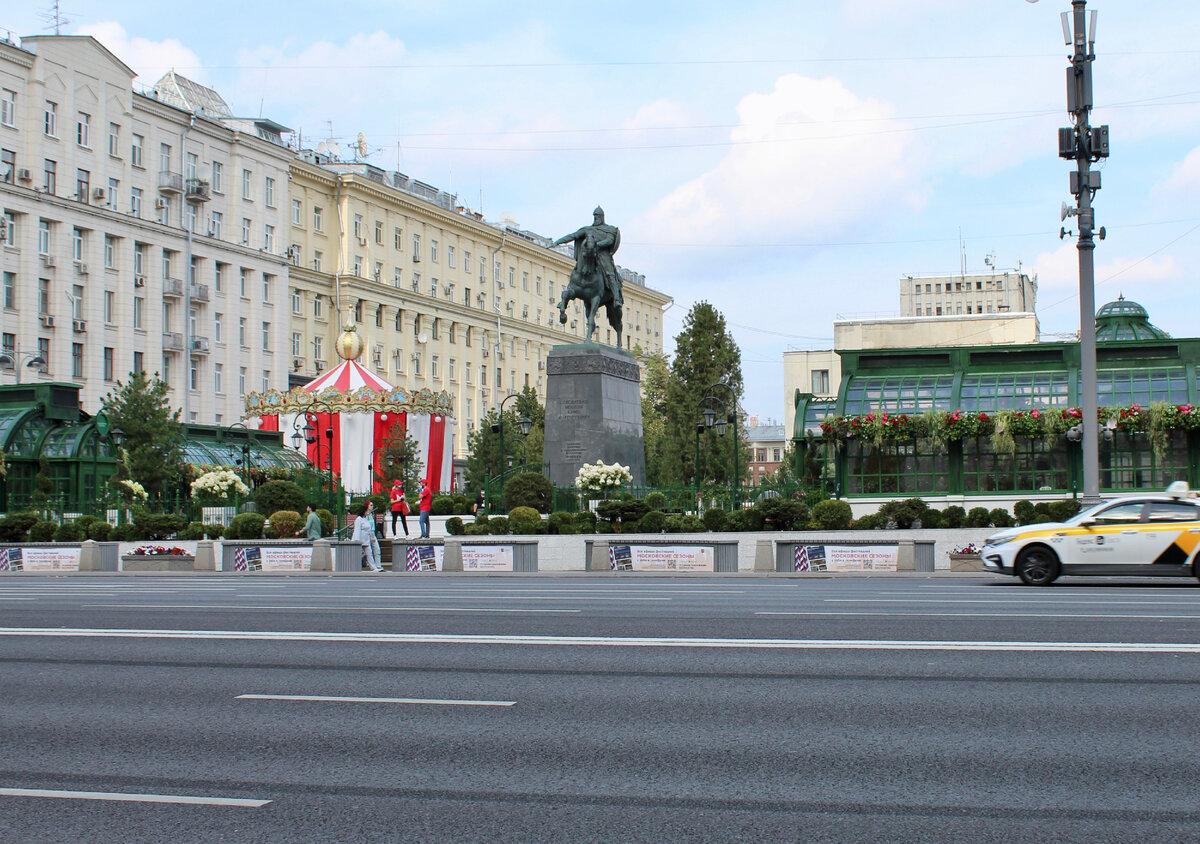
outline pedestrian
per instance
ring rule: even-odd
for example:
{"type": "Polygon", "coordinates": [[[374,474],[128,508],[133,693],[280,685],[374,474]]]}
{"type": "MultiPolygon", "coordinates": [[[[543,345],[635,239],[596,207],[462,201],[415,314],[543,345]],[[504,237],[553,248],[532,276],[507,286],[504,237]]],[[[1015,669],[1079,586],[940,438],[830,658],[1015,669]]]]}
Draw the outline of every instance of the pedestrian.
{"type": "Polygon", "coordinates": [[[409,511],[409,506],[406,499],[403,487],[402,480],[398,478],[394,482],[390,493],[391,511],[392,516],[391,523],[391,532],[393,537],[397,536],[396,523],[398,517],[403,525],[405,537],[409,535],[406,518],[409,511]]]}
{"type": "Polygon", "coordinates": [[[297,535],[304,534],[309,541],[314,541],[322,537],[323,527],[320,519],[316,512],[317,504],[309,502],[306,506],[307,515],[305,523],[302,529],[296,532],[297,535]]]}
{"type": "Polygon", "coordinates": [[[363,561],[371,571],[379,572],[383,570],[375,561],[372,543],[373,527],[368,516],[369,510],[369,504],[365,503],[360,505],[355,511],[356,515],[352,540],[358,542],[362,547],[363,561]]]}
{"type": "Polygon", "coordinates": [[[369,499],[368,502],[368,511],[367,515],[371,526],[371,531],[370,535],[373,555],[376,566],[382,571],[382,555],[378,537],[382,530],[382,515],[377,513],[374,501],[369,499]]]}
{"type": "Polygon", "coordinates": [[[473,506],[473,512],[475,515],[475,520],[477,521],[486,516],[485,497],[485,491],[481,488],[476,497],[473,506]]]}
{"type": "Polygon", "coordinates": [[[421,479],[420,483],[419,502],[419,514],[420,538],[430,538],[430,517],[432,506],[432,492],[428,483],[425,479],[421,479]]]}

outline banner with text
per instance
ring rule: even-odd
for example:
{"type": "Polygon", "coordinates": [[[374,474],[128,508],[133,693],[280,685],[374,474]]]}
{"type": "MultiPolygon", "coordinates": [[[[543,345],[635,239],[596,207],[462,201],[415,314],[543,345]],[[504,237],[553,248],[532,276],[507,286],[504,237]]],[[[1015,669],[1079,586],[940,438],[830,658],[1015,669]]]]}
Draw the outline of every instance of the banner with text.
{"type": "Polygon", "coordinates": [[[513,546],[509,545],[488,546],[480,545],[462,545],[462,552],[463,571],[514,571],[514,563],[513,546]]]}
{"type": "Polygon", "coordinates": [[[899,546],[857,545],[851,546],[821,545],[795,545],[793,554],[794,571],[830,572],[861,571],[897,571],[899,546]]]}
{"type": "Polygon", "coordinates": [[[610,568],[617,571],[714,571],[714,555],[712,546],[611,545],[609,546],[610,568]]]}
{"type": "Polygon", "coordinates": [[[303,546],[261,547],[261,571],[310,571],[312,566],[312,555],[313,549],[311,545],[303,546]]]}
{"type": "MultiPolygon", "coordinates": [[[[440,545],[408,545],[405,550],[405,570],[409,572],[434,571],[441,571],[443,567],[444,548],[440,545]]],[[[395,571],[395,563],[392,567],[395,571]]]]}

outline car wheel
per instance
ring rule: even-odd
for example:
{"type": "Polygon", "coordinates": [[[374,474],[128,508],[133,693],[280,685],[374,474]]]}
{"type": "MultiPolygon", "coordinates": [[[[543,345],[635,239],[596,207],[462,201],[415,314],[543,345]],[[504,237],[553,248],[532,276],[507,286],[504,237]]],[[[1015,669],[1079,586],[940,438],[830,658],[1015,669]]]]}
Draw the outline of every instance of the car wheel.
{"type": "Polygon", "coordinates": [[[1058,558],[1050,549],[1043,546],[1033,546],[1021,552],[1015,563],[1016,572],[1024,584],[1032,586],[1047,586],[1054,582],[1059,576],[1061,567],[1058,558]]]}

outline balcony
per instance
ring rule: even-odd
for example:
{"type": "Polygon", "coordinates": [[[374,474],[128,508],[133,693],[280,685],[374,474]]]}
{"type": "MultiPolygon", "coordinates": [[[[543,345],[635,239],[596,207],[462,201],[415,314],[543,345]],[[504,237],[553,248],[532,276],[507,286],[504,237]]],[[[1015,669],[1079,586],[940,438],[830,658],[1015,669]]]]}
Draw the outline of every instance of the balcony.
{"type": "Polygon", "coordinates": [[[175,194],[182,194],[184,190],[184,180],[181,174],[168,171],[160,171],[158,179],[158,188],[160,193],[175,194]]]}
{"type": "Polygon", "coordinates": [[[191,351],[193,355],[207,355],[210,351],[210,342],[208,337],[193,337],[191,343],[191,351]]]}
{"type": "Polygon", "coordinates": [[[163,296],[169,298],[181,298],[183,295],[183,283],[181,279],[167,278],[163,282],[163,296]]]}
{"type": "Polygon", "coordinates": [[[182,333],[176,332],[163,332],[163,348],[164,352],[182,352],[184,345],[182,333]]]}
{"type": "Polygon", "coordinates": [[[186,200],[191,203],[201,203],[209,201],[211,197],[210,190],[210,182],[207,180],[192,178],[186,180],[186,200]]]}
{"type": "Polygon", "coordinates": [[[210,301],[209,285],[192,282],[190,285],[190,297],[193,301],[205,303],[210,301]]]}

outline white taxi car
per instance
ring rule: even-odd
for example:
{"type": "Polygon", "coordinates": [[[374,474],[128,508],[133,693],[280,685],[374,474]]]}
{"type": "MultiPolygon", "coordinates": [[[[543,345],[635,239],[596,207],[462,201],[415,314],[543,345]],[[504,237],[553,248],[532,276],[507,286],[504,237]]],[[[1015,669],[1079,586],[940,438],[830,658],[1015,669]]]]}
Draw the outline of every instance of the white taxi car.
{"type": "Polygon", "coordinates": [[[1200,548],[1200,501],[1180,482],[1161,494],[1127,496],[1102,503],[1081,512],[1065,522],[1027,525],[1003,530],[988,537],[981,551],[984,570],[1018,576],[1026,585],[1049,585],[1061,575],[1101,575],[1198,576],[1197,553],[1200,548]]]}

